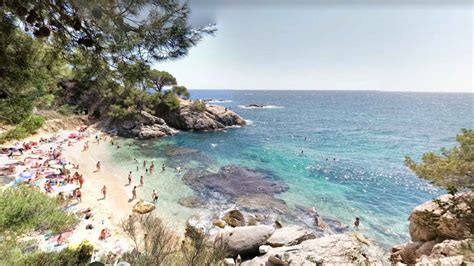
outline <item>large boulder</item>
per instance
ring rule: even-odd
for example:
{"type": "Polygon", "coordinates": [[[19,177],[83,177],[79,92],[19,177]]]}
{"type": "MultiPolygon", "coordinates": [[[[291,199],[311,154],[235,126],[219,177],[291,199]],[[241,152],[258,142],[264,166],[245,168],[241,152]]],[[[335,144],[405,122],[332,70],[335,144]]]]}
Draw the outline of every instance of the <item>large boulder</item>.
{"type": "Polygon", "coordinates": [[[134,205],[132,211],[136,213],[143,214],[144,214],[148,213],[152,211],[156,208],[154,204],[152,203],[146,202],[142,200],[140,200],[134,205]]]}
{"type": "Polygon", "coordinates": [[[216,106],[206,105],[204,110],[197,110],[195,109],[192,101],[180,99],[180,107],[174,110],[171,110],[165,106],[161,105],[157,106],[156,112],[170,125],[175,128],[183,130],[194,130],[199,131],[212,130],[216,130],[231,126],[242,126],[246,124],[245,120],[235,113],[222,106],[216,106]]]}
{"type": "MultiPolygon", "coordinates": [[[[459,193],[454,196],[449,194],[441,196],[434,201],[430,201],[416,207],[410,216],[409,221],[410,221],[409,228],[412,241],[430,241],[438,238],[449,239],[460,239],[472,237],[471,229],[469,224],[459,222],[454,214],[449,210],[454,201],[469,202],[474,201],[474,192],[467,192],[465,193],[459,193]],[[433,217],[437,217],[438,222],[434,223],[433,217]],[[445,207],[441,209],[440,205],[444,205],[445,207]]],[[[464,212],[473,212],[466,203],[462,203],[457,206],[457,211],[464,212]]]]}
{"type": "Polygon", "coordinates": [[[305,240],[312,239],[316,237],[314,233],[309,230],[297,225],[292,225],[278,229],[277,229],[267,241],[267,244],[273,247],[288,246],[295,245],[300,243],[305,240]]]}
{"type": "Polygon", "coordinates": [[[226,229],[222,231],[217,235],[215,239],[216,243],[220,245],[224,248],[226,256],[233,256],[241,255],[242,257],[246,256],[259,255],[259,246],[264,245],[269,237],[273,234],[274,230],[273,226],[261,225],[256,226],[252,226],[238,227],[230,229],[226,229]]]}
{"type": "Polygon", "coordinates": [[[375,265],[379,264],[381,265],[385,262],[383,258],[383,251],[377,247],[360,241],[360,238],[349,234],[335,234],[319,238],[302,241],[299,245],[278,247],[271,249],[265,254],[248,261],[243,262],[241,266],[266,265],[274,265],[280,261],[289,263],[291,265],[375,265]]]}
{"type": "Polygon", "coordinates": [[[115,126],[118,135],[124,137],[134,137],[140,139],[147,139],[158,138],[166,136],[174,135],[178,132],[176,130],[168,126],[163,119],[159,118],[148,113],[144,111],[139,112],[141,113],[132,113],[128,115],[124,118],[114,121],[113,123],[115,126]]]}

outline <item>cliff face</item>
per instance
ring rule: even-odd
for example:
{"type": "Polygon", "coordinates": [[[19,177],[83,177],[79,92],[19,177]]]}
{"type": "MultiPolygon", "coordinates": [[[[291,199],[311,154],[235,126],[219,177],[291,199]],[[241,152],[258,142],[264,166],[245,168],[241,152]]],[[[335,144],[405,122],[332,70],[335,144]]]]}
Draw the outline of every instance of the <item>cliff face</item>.
{"type": "Polygon", "coordinates": [[[170,110],[162,106],[158,106],[155,113],[165,120],[168,125],[181,130],[192,131],[200,131],[217,130],[232,126],[242,126],[246,124],[245,120],[235,113],[222,106],[205,105],[205,110],[195,110],[192,101],[180,100],[180,107],[175,110],[170,110]]]}
{"type": "Polygon", "coordinates": [[[428,265],[458,265],[474,263],[474,240],[472,232],[474,231],[474,221],[465,217],[472,217],[472,211],[474,199],[474,192],[465,192],[454,195],[444,195],[433,201],[427,202],[415,208],[409,218],[410,223],[409,228],[412,242],[396,246],[392,248],[392,252],[391,259],[393,263],[428,265]]]}

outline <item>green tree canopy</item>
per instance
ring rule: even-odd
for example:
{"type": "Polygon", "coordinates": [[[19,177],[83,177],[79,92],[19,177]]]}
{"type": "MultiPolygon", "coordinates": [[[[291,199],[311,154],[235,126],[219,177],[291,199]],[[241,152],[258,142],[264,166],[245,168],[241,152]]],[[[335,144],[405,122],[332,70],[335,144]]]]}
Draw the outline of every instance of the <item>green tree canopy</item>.
{"type": "Polygon", "coordinates": [[[200,28],[193,28],[188,25],[188,16],[190,11],[187,4],[177,0],[97,0],[93,1],[83,0],[4,0],[1,9],[2,15],[23,22],[19,25],[26,31],[30,32],[36,37],[53,41],[69,53],[75,53],[76,48],[89,50],[112,63],[124,60],[149,62],[181,57],[202,38],[203,34],[215,32],[213,25],[200,28]]]}
{"type": "Polygon", "coordinates": [[[421,178],[432,181],[436,185],[447,187],[462,188],[468,188],[472,190],[474,187],[474,130],[462,129],[461,134],[457,135],[457,141],[460,145],[450,149],[444,149],[440,155],[433,152],[423,154],[421,163],[416,163],[411,157],[407,156],[405,159],[405,164],[421,178]]]}
{"type": "Polygon", "coordinates": [[[165,71],[160,71],[155,69],[151,69],[148,73],[149,86],[153,88],[157,91],[161,92],[164,86],[172,86],[177,84],[176,78],[172,75],[169,73],[165,71]]]}
{"type": "Polygon", "coordinates": [[[190,97],[190,93],[189,92],[185,86],[174,86],[172,89],[173,92],[177,95],[186,99],[188,99],[190,97]]]}

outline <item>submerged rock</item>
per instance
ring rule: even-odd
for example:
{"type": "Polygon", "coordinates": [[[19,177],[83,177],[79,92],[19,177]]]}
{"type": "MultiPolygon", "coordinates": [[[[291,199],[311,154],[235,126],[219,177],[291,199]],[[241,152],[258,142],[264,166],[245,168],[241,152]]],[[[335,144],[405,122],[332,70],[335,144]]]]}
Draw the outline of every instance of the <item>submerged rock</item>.
{"type": "Polygon", "coordinates": [[[196,191],[202,194],[211,196],[214,191],[230,199],[235,199],[241,196],[249,196],[261,194],[273,195],[288,190],[288,186],[282,182],[273,178],[267,173],[232,165],[223,167],[217,173],[201,172],[202,174],[194,172],[187,173],[183,178],[185,183],[196,191]]]}
{"type": "Polygon", "coordinates": [[[224,248],[226,256],[231,256],[233,257],[238,255],[245,256],[259,255],[259,247],[265,244],[267,240],[274,232],[274,228],[270,226],[264,225],[259,225],[257,226],[252,226],[238,227],[223,231],[219,233],[216,237],[216,243],[220,245],[224,248]]]}
{"type": "Polygon", "coordinates": [[[197,208],[202,207],[206,205],[206,202],[200,198],[195,196],[186,196],[188,197],[183,197],[178,200],[178,203],[183,206],[190,208],[197,208]]]}

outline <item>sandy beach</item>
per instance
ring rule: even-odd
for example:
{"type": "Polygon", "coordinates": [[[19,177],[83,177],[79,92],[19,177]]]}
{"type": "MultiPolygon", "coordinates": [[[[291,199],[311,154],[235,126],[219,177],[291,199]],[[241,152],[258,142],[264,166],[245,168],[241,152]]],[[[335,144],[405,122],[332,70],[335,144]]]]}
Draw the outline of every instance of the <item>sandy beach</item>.
{"type": "MultiPolygon", "coordinates": [[[[101,171],[96,171],[96,161],[107,162],[111,161],[105,147],[110,144],[103,139],[111,139],[100,132],[103,140],[98,144],[95,140],[96,129],[89,129],[89,137],[85,137],[78,141],[71,141],[70,145],[62,144],[62,158],[66,161],[80,166],[79,169],[72,169],[72,174],[76,171],[83,175],[84,179],[83,185],[81,189],[82,195],[82,201],[68,207],[68,211],[79,213],[87,209],[91,209],[92,217],[88,219],[84,219],[84,215],[80,215],[80,223],[76,226],[72,232],[63,233],[66,239],[60,244],[72,246],[77,245],[84,241],[88,241],[98,248],[100,254],[109,252],[120,253],[131,248],[130,243],[120,227],[121,221],[132,214],[132,208],[139,198],[133,201],[129,201],[133,185],[138,185],[139,180],[135,178],[130,186],[123,186],[128,183],[126,173],[122,173],[111,165],[106,163],[102,163],[101,171]],[[99,236],[102,229],[108,229],[111,234],[111,236],[104,240],[99,240],[99,236]],[[104,184],[107,188],[107,197],[104,199],[101,191],[104,184]],[[89,150],[83,151],[85,141],[89,141],[89,150]],[[92,225],[92,229],[86,229],[87,225],[92,225]]],[[[41,138],[51,138],[54,134],[43,134],[35,135],[20,142],[37,142],[41,138]]],[[[67,139],[70,134],[77,133],[77,130],[61,130],[54,135],[59,137],[60,140],[67,139]]],[[[49,249],[50,245],[46,244],[43,249],[49,249]]],[[[54,192],[50,195],[57,196],[58,192],[54,192]]],[[[5,145],[13,145],[13,142],[5,145]]]]}

